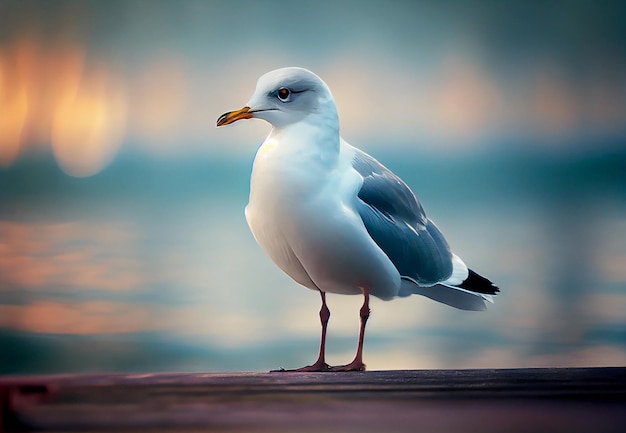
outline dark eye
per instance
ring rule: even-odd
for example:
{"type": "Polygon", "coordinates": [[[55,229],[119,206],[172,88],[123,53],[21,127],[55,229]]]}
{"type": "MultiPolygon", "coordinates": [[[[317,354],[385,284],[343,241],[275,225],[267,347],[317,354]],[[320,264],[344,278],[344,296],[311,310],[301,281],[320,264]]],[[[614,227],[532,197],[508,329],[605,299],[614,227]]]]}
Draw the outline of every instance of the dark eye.
{"type": "Polygon", "coordinates": [[[277,96],[280,101],[285,102],[289,101],[291,93],[291,92],[289,89],[285,88],[280,88],[277,92],[277,96]]]}

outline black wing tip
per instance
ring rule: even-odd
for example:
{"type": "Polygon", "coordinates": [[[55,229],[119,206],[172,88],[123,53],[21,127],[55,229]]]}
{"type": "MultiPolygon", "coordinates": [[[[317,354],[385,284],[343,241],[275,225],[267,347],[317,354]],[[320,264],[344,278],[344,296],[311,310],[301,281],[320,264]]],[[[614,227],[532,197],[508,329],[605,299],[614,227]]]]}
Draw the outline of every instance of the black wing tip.
{"type": "Polygon", "coordinates": [[[488,279],[483,277],[469,268],[469,275],[458,287],[477,293],[487,294],[494,295],[500,292],[499,287],[494,284],[488,279]]]}

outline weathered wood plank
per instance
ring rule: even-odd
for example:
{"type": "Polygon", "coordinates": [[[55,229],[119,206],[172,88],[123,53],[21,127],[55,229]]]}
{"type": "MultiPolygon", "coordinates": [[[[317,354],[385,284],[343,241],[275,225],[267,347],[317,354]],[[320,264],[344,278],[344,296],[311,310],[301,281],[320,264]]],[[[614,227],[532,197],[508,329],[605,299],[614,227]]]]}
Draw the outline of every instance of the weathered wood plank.
{"type": "Polygon", "coordinates": [[[343,373],[172,373],[129,375],[68,375],[9,377],[0,378],[0,397],[3,401],[3,415],[0,431],[27,429],[33,430],[74,431],[128,429],[149,431],[153,429],[272,432],[302,431],[357,432],[406,431],[451,432],[480,431],[621,432],[626,424],[626,368],[587,368],[579,369],[448,370],[382,371],[343,373]]]}

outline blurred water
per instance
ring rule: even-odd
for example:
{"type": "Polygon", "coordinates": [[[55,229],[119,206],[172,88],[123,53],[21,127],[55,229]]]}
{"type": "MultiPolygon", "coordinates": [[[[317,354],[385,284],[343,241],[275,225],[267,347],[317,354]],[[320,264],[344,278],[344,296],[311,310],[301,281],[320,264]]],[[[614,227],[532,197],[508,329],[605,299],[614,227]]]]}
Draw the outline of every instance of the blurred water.
{"type": "MultiPolygon", "coordinates": [[[[318,295],[295,285],[266,258],[249,232],[243,216],[252,156],[185,159],[152,159],[143,155],[125,154],[98,175],[82,179],[65,176],[48,157],[23,158],[10,168],[0,170],[0,373],[35,373],[69,371],[203,371],[264,370],[305,365],[315,359],[319,336],[318,295]]],[[[626,160],[620,152],[565,156],[531,153],[424,157],[411,150],[375,154],[379,159],[404,178],[422,200],[430,217],[440,226],[455,251],[472,267],[502,287],[494,305],[485,313],[461,312],[418,296],[389,302],[374,300],[366,337],[365,360],[369,369],[624,365],[626,360],[626,160]]],[[[349,362],[357,342],[359,297],[328,296],[331,318],[328,349],[330,363],[349,362]]]]}

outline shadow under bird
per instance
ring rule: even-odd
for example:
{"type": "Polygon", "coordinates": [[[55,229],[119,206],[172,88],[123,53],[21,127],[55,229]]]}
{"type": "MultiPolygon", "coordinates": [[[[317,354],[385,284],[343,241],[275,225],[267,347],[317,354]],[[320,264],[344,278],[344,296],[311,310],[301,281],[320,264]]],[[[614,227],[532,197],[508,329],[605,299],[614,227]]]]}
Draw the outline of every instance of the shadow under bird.
{"type": "Polygon", "coordinates": [[[319,356],[313,364],[292,371],[345,371],[364,370],[363,345],[366,323],[370,313],[368,297],[373,296],[386,300],[418,294],[462,310],[483,310],[499,290],[492,282],[473,271],[451,250],[442,233],[426,215],[422,206],[410,188],[397,176],[371,156],[352,146],[340,137],[338,113],[331,91],[317,75],[303,68],[291,67],[272,71],[259,78],[254,94],[242,109],[223,114],[216,122],[219,127],[242,119],[259,118],[272,124],[271,132],[257,151],[252,170],[249,201],[244,214],[256,240],[276,265],[299,284],[320,293],[322,305],[319,313],[322,329],[319,356]],[[326,332],[330,314],[326,304],[326,293],[360,294],[365,298],[360,311],[360,330],[356,356],[348,365],[330,367],[325,361],[326,332]]]}

